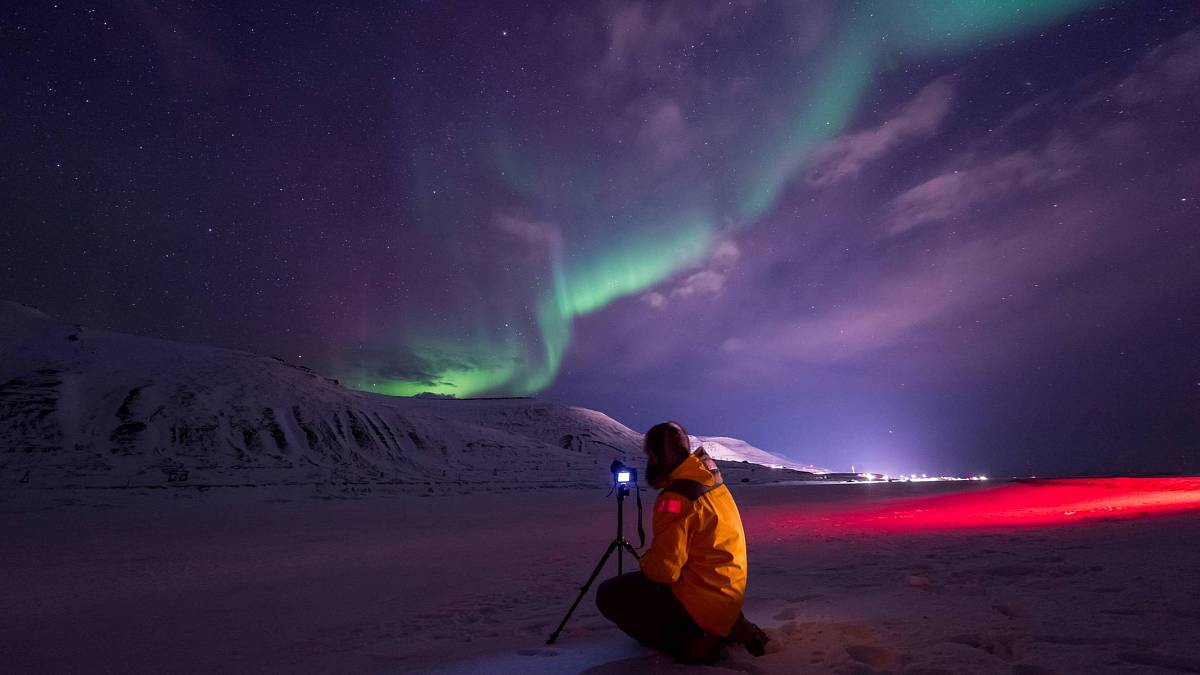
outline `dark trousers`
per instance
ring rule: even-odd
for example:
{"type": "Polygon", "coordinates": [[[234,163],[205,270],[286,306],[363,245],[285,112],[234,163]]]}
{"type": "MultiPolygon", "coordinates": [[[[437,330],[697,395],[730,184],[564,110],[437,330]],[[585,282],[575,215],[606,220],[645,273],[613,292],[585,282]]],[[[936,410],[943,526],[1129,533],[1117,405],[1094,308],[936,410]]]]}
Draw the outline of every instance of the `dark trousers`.
{"type": "Polygon", "coordinates": [[[655,583],[639,571],[616,576],[605,581],[597,588],[596,603],[599,611],[626,633],[643,644],[657,648],[675,656],[683,655],[688,644],[703,637],[703,633],[667,585],[655,583]]]}

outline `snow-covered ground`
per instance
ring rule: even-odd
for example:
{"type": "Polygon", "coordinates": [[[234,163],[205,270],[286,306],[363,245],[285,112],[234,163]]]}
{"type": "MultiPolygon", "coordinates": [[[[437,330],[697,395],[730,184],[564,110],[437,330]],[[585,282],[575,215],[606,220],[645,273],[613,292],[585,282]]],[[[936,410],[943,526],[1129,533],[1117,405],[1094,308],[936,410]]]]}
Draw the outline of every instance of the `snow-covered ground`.
{"type": "MultiPolygon", "coordinates": [[[[589,596],[554,647],[543,644],[614,533],[615,504],[605,487],[613,458],[641,466],[641,435],[600,412],[536,399],[466,400],[400,399],[352,391],[304,367],[253,354],[91,330],[0,301],[0,672],[574,673],[680,672],[688,670],[638,646],[598,616],[589,596]]],[[[774,637],[768,656],[756,660],[734,649],[713,671],[871,674],[1200,672],[1200,610],[1199,481],[1091,481],[1021,485],[970,483],[827,485],[801,488],[785,482],[814,478],[805,465],[731,437],[697,438],[719,459],[745,519],[751,565],[747,613],[774,637]]]]}
{"type": "MultiPolygon", "coordinates": [[[[613,534],[614,500],[601,489],[532,489],[418,497],[402,486],[376,486],[366,495],[351,486],[290,486],[206,489],[40,489],[29,485],[0,489],[0,662],[5,672],[574,673],[691,672],[635,644],[599,617],[589,596],[554,647],[544,643],[613,534]]],[[[1200,491],[1195,480],[1166,484],[1084,483],[1027,485],[962,483],[790,486],[733,485],[748,535],[751,575],[746,613],[767,629],[774,642],[762,659],[734,649],[712,672],[783,673],[1036,674],[1200,672],[1200,545],[1200,491]]]]}

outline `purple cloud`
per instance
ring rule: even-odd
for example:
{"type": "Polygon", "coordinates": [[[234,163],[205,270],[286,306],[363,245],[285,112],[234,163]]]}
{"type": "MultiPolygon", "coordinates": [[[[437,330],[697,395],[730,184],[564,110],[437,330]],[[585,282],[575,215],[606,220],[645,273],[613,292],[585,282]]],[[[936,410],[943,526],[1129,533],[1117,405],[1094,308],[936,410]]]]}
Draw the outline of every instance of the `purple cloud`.
{"type": "Polygon", "coordinates": [[[1138,68],[1114,87],[1112,93],[1119,100],[1127,104],[1151,103],[1182,94],[1200,81],[1200,31],[1192,30],[1162,44],[1152,50],[1140,60],[1138,68]]]}
{"type": "Polygon", "coordinates": [[[839,137],[824,145],[819,151],[807,178],[808,184],[816,186],[828,186],[857,175],[869,164],[883,157],[906,142],[929,137],[937,130],[949,111],[954,97],[954,83],[951,77],[942,77],[925,86],[891,118],[875,128],[839,137]]]}
{"type": "Polygon", "coordinates": [[[1080,149],[1064,137],[1057,137],[1044,147],[1036,150],[1021,150],[937,176],[905,191],[890,202],[886,228],[889,235],[898,235],[926,223],[950,220],[965,213],[983,202],[1017,190],[1038,188],[1069,177],[1074,171],[1082,157],[1080,149]]]}
{"type": "MultiPolygon", "coordinates": [[[[1151,157],[1168,151],[1171,132],[1162,119],[1175,113],[1149,106],[1137,116],[1096,102],[1148,103],[1193,96],[1200,81],[1200,33],[1193,31],[1156,48],[1117,79],[1087,76],[1068,91],[1045,96],[1038,106],[1025,106],[992,134],[947,157],[944,163],[949,168],[901,192],[885,204],[882,223],[885,236],[875,242],[889,263],[858,263],[848,285],[843,271],[836,278],[842,283],[820,293],[821,302],[801,311],[762,313],[770,318],[752,324],[735,322],[720,350],[730,357],[719,371],[724,379],[779,376],[790,365],[860,364],[921,343],[954,344],[954,337],[996,313],[1035,316],[1042,331],[1071,328],[1071,322],[1053,314],[1062,306],[1111,312],[1118,306],[1133,308],[1169,287],[1187,283],[1181,266],[1169,262],[1165,251],[1140,255],[1144,275],[1172,279],[1152,288],[1115,280],[1106,294],[1079,294],[1055,282],[1119,263],[1127,271],[1135,268],[1132,251],[1149,251],[1158,242],[1130,223],[1132,204],[1154,200],[1153,194],[1176,182],[1185,186],[1200,177],[1200,162],[1181,163],[1160,180],[1132,186],[1129,192],[1114,189],[1113,175],[1155,175],[1161,168],[1151,157]],[[916,239],[897,237],[910,232],[916,239]]],[[[867,170],[863,157],[882,156],[899,135],[872,135],[887,126],[834,141],[843,154],[827,157],[825,166],[842,168],[818,184],[829,191],[840,177],[867,170]]],[[[1021,333],[1022,322],[1004,323],[1006,334],[1021,333]]],[[[854,242],[854,236],[829,233],[837,241],[854,242]]],[[[805,285],[820,288],[826,284],[819,275],[805,285]]],[[[1003,340],[999,331],[991,331],[988,340],[1003,340]]],[[[747,295],[734,295],[734,301],[747,302],[747,295]]],[[[1017,354],[1008,343],[1002,354],[1017,354]]],[[[1186,205],[1186,193],[1173,201],[1186,205]]],[[[814,270],[826,265],[812,259],[814,270]]]]}
{"type": "Polygon", "coordinates": [[[607,42],[602,65],[609,73],[622,73],[655,79],[669,75],[671,70],[660,67],[676,56],[675,52],[716,29],[735,13],[755,4],[754,0],[714,2],[672,1],[656,3],[627,2],[616,5],[602,18],[607,30],[607,42]]]}
{"type": "Polygon", "coordinates": [[[699,268],[690,270],[679,280],[646,293],[641,296],[642,301],[656,309],[664,309],[672,299],[685,300],[693,298],[712,298],[718,296],[723,292],[728,278],[741,258],[741,251],[734,239],[723,239],[714,244],[706,259],[699,268]]]}
{"type": "Polygon", "coordinates": [[[528,219],[505,213],[497,213],[493,221],[496,228],[523,243],[533,252],[540,254],[553,254],[561,252],[563,241],[560,228],[552,224],[528,219]]]}

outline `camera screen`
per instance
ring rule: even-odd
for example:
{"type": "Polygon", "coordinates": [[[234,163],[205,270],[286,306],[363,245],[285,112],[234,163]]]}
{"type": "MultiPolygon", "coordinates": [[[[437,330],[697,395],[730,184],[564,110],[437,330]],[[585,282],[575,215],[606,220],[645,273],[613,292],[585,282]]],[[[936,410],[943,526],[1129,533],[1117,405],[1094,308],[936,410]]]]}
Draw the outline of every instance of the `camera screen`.
{"type": "Polygon", "coordinates": [[[630,482],[631,476],[629,471],[618,471],[616,477],[617,482],[622,483],[630,482]]]}

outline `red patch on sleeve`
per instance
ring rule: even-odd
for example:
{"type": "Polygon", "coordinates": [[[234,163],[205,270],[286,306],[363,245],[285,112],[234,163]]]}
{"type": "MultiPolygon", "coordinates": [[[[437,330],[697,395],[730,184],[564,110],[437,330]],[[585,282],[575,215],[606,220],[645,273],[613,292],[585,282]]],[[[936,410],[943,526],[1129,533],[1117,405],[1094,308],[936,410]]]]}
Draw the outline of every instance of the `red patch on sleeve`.
{"type": "Polygon", "coordinates": [[[682,507],[682,503],[680,500],[670,499],[663,499],[658,502],[656,509],[657,512],[676,513],[681,513],[682,507]]]}

